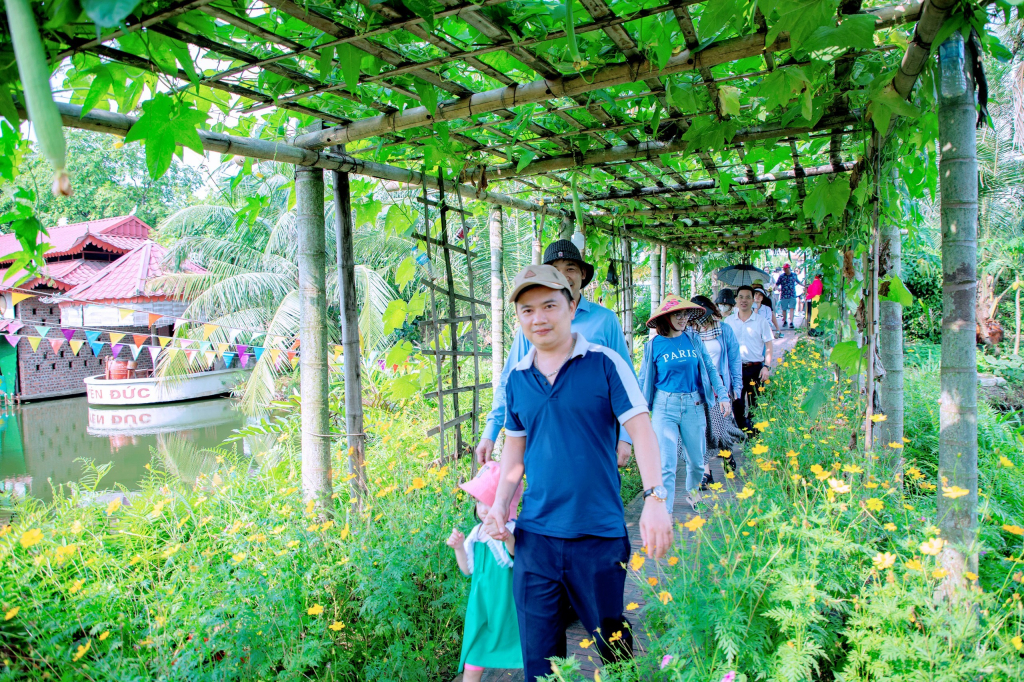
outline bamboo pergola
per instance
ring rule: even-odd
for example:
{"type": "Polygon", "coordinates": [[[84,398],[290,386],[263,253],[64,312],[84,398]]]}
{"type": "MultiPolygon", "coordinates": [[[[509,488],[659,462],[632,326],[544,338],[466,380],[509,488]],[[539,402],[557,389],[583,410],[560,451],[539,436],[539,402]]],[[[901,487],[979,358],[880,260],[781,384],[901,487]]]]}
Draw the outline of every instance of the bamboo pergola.
{"type": "MultiPolygon", "coordinates": [[[[52,22],[41,32],[53,65],[69,66],[70,102],[59,106],[64,125],[125,136],[139,121],[133,110],[144,88],[149,97],[170,93],[182,107],[223,110],[223,123],[197,131],[204,152],[295,164],[301,240],[300,269],[323,269],[323,217],[311,207],[323,198],[323,169],[334,173],[346,379],[347,438],[354,485],[362,487],[362,417],[348,174],[355,174],[424,188],[424,194],[441,186],[465,199],[548,216],[621,240],[620,251],[628,255],[638,241],[675,250],[740,252],[777,246],[824,245],[838,238],[845,223],[837,216],[812,221],[805,206],[815,188],[847,177],[853,187],[867,171],[885,132],[877,123],[884,94],[907,100],[954,0],[923,0],[897,4],[868,0],[781,1],[767,16],[749,0],[652,0],[637,3],[579,0],[572,27],[537,0],[383,0],[313,0],[302,4],[289,0],[150,0],[112,30],[74,21],[52,22]],[[531,189],[529,200],[500,192],[512,180],[531,189]],[[569,186],[577,187],[583,214],[573,214],[569,186]]],[[[321,316],[303,316],[301,356],[304,387],[322,394],[327,384],[321,316]]],[[[322,396],[303,396],[303,456],[329,462],[322,396]]],[[[300,287],[305,307],[323,308],[323,274],[305,272],[300,287]]],[[[307,495],[326,505],[330,469],[306,484],[307,495]]],[[[53,8],[36,5],[40,26],[53,8]]]]}

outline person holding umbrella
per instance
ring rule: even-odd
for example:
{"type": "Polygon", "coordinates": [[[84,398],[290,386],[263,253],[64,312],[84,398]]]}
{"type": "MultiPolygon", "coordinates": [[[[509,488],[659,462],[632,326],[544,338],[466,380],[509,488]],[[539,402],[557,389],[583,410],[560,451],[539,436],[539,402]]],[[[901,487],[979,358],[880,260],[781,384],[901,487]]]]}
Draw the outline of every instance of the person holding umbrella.
{"type": "Polygon", "coordinates": [[[694,319],[701,320],[708,314],[704,307],[670,293],[646,324],[658,333],[645,345],[639,378],[641,390],[652,413],[652,421],[659,445],[662,466],[661,477],[667,492],[666,507],[671,515],[674,504],[679,443],[685,460],[687,502],[696,512],[702,510],[699,487],[703,476],[708,424],[705,409],[719,409],[724,417],[732,408],[727,390],[699,333],[687,329],[694,319]]]}

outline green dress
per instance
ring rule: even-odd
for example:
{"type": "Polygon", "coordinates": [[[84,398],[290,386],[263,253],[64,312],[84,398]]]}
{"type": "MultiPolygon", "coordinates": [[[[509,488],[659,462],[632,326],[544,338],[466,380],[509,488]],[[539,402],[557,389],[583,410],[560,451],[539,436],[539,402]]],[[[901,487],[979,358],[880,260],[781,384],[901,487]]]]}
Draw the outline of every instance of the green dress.
{"type": "Polygon", "coordinates": [[[514,669],[523,667],[518,621],[513,595],[512,560],[504,543],[488,537],[482,533],[482,527],[478,524],[466,539],[467,556],[470,562],[472,581],[466,612],[464,635],[459,667],[461,673],[466,663],[486,668],[507,668],[514,669]]]}

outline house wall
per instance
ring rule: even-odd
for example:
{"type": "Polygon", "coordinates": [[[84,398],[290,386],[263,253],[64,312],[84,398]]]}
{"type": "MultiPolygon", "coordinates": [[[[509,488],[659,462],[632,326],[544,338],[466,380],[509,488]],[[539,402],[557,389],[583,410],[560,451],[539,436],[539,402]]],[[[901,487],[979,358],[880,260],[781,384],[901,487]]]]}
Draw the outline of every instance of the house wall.
{"type": "MultiPolygon", "coordinates": [[[[21,398],[27,400],[82,394],[86,392],[84,381],[86,377],[104,373],[104,368],[111,356],[110,343],[105,344],[99,356],[94,356],[87,342],[76,357],[68,343],[64,342],[57,354],[46,340],[41,342],[37,350],[33,351],[27,339],[22,338],[17,345],[19,385],[21,398]]],[[[36,298],[17,304],[17,316],[26,325],[20,332],[37,335],[30,325],[37,324],[51,327],[47,339],[64,338],[60,331],[61,315],[58,304],[44,304],[36,298]]],[[[118,331],[129,335],[121,341],[127,345],[120,350],[119,359],[131,359],[131,352],[127,344],[131,342],[130,334],[150,334],[149,328],[144,326],[119,327],[118,331]]],[[[138,356],[138,370],[153,369],[152,361],[148,351],[143,350],[138,356]]],[[[78,329],[72,338],[85,340],[85,333],[78,329]]],[[[105,334],[100,337],[100,341],[110,341],[105,334]]]]}

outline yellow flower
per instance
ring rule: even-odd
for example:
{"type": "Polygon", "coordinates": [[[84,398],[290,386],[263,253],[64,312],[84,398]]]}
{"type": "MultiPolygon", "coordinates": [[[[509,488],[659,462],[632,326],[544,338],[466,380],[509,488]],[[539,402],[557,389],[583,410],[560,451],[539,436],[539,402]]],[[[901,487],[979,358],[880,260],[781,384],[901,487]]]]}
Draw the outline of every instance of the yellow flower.
{"type": "Polygon", "coordinates": [[[645,563],[645,559],[638,554],[634,552],[630,561],[630,568],[634,571],[639,571],[645,563]]]}
{"type": "Polygon", "coordinates": [[[5,622],[11,620],[16,617],[20,610],[20,607],[16,606],[6,611],[4,618],[5,622]]]}
{"type": "Polygon", "coordinates": [[[810,467],[812,473],[814,473],[816,480],[823,480],[827,478],[831,475],[831,472],[824,469],[819,464],[815,464],[810,467]]]}
{"type": "Polygon", "coordinates": [[[75,520],[70,529],[73,534],[77,535],[83,532],[84,528],[83,524],[79,520],[75,520]]]}
{"type": "Polygon", "coordinates": [[[725,475],[727,479],[731,480],[735,478],[735,473],[732,471],[728,471],[725,475]]]}
{"type": "Polygon", "coordinates": [[[679,563],[679,558],[675,556],[671,556],[667,561],[668,565],[670,566],[674,566],[679,563]]]}
{"type": "Polygon", "coordinates": [[[798,456],[800,454],[790,449],[786,454],[787,457],[794,458],[798,456]]]}
{"type": "Polygon", "coordinates": [[[1015,648],[1019,651],[1024,649],[1024,641],[1021,636],[1016,636],[1011,639],[1011,642],[1015,648]]]}
{"type": "Polygon", "coordinates": [[[336,621],[329,626],[328,626],[330,630],[337,632],[344,628],[345,624],[340,621],[336,621]]]}
{"type": "Polygon", "coordinates": [[[626,611],[631,611],[635,610],[639,608],[639,604],[635,602],[630,602],[626,607],[626,611]]]}
{"type": "Polygon", "coordinates": [[[426,482],[423,478],[417,477],[413,479],[412,488],[417,490],[422,489],[426,486],[426,482]]]}
{"type": "Polygon", "coordinates": [[[875,414],[871,416],[871,421],[877,423],[881,422],[886,421],[887,417],[883,414],[875,414]]]}
{"type": "Polygon", "coordinates": [[[833,478],[829,478],[828,481],[829,486],[834,492],[842,494],[850,492],[851,486],[840,480],[833,478]]]}
{"type": "Polygon", "coordinates": [[[764,431],[769,425],[769,421],[764,421],[753,424],[753,427],[759,431],[764,431]]]}
{"type": "Polygon", "coordinates": [[[621,630],[613,633],[609,638],[609,643],[613,643],[622,639],[622,634],[621,630]]]}
{"type": "Polygon", "coordinates": [[[699,516],[695,516],[689,521],[683,524],[686,528],[692,532],[695,532],[701,528],[705,524],[705,520],[699,516]]]}
{"type": "Polygon", "coordinates": [[[658,581],[658,578],[654,577],[649,577],[647,580],[648,584],[653,587],[657,585],[658,581]]]}
{"type": "Polygon", "coordinates": [[[18,541],[25,550],[39,543],[43,537],[41,530],[33,528],[23,533],[18,541]]]}
{"type": "Polygon", "coordinates": [[[916,559],[912,559],[906,562],[905,566],[908,570],[919,571],[923,570],[923,567],[920,561],[916,559]]]}
{"type": "Polygon", "coordinates": [[[865,502],[865,506],[871,511],[881,511],[884,507],[883,501],[877,498],[868,498],[865,502]]]}
{"type": "Polygon", "coordinates": [[[944,569],[938,568],[933,570],[931,574],[933,578],[938,579],[944,578],[949,573],[944,569]]]}
{"type": "Polygon", "coordinates": [[[73,657],[73,662],[77,662],[79,660],[90,650],[91,646],[91,640],[87,640],[85,645],[79,645],[76,652],[73,657]]]}
{"type": "Polygon", "coordinates": [[[924,554],[935,556],[939,554],[945,542],[940,538],[936,537],[921,544],[919,550],[924,554]]]}
{"type": "Polygon", "coordinates": [[[1016,525],[1003,524],[1002,529],[1013,534],[1018,535],[1024,535],[1024,528],[1016,525]]]}
{"type": "Polygon", "coordinates": [[[1004,456],[1000,456],[999,460],[999,464],[1004,467],[1011,468],[1015,466],[1013,462],[1004,456]]]}
{"type": "Polygon", "coordinates": [[[862,484],[867,488],[869,489],[873,489],[878,488],[879,484],[873,481],[866,481],[862,484]]]}
{"type": "Polygon", "coordinates": [[[901,449],[904,447],[903,443],[897,442],[891,442],[887,445],[891,448],[896,449],[901,449]]]}
{"type": "Polygon", "coordinates": [[[122,504],[120,496],[111,501],[106,508],[106,514],[110,515],[114,513],[121,507],[122,504]]]}
{"type": "Polygon", "coordinates": [[[758,444],[752,448],[752,454],[757,455],[765,454],[769,451],[768,447],[762,444],[758,444]]]}
{"type": "Polygon", "coordinates": [[[315,532],[319,530],[321,525],[317,524],[311,524],[311,525],[307,527],[307,531],[311,532],[315,532]]]}
{"type": "Polygon", "coordinates": [[[754,492],[752,489],[747,486],[745,486],[740,492],[736,494],[736,498],[740,500],[744,500],[749,498],[753,496],[754,492]]]}
{"type": "Polygon", "coordinates": [[[85,579],[78,579],[74,581],[69,589],[69,594],[75,594],[81,590],[85,583],[85,579]]]}
{"type": "Polygon", "coordinates": [[[969,490],[958,487],[954,485],[955,486],[944,487],[942,488],[944,497],[951,499],[956,499],[969,494],[969,490]]]}
{"type": "Polygon", "coordinates": [[[978,575],[970,571],[965,571],[963,575],[968,580],[973,582],[974,581],[978,580],[978,575]]]}
{"type": "Polygon", "coordinates": [[[673,597],[668,591],[663,591],[658,594],[658,598],[662,604],[666,604],[671,601],[673,601],[673,597]]]}
{"type": "Polygon", "coordinates": [[[304,513],[306,515],[310,515],[313,513],[315,505],[315,499],[309,499],[305,506],[304,513]]]}
{"type": "Polygon", "coordinates": [[[857,474],[858,473],[863,473],[863,469],[857,465],[853,464],[848,464],[841,467],[844,472],[857,474]]]}
{"type": "Polygon", "coordinates": [[[873,559],[874,566],[879,570],[883,570],[889,568],[895,564],[896,556],[890,553],[886,552],[877,554],[873,559]]]}
{"type": "Polygon", "coordinates": [[[888,522],[883,525],[884,529],[888,531],[892,532],[897,530],[897,526],[893,523],[892,522],[888,522]]]}
{"type": "Polygon", "coordinates": [[[324,608],[319,604],[315,604],[307,609],[307,614],[311,616],[315,616],[319,615],[323,612],[324,608]]]}
{"type": "Polygon", "coordinates": [[[97,639],[102,642],[106,640],[109,636],[110,635],[109,631],[105,631],[99,635],[97,639]]]}
{"type": "Polygon", "coordinates": [[[727,450],[723,449],[719,451],[718,456],[722,458],[729,458],[732,454],[730,450],[727,450]]]}
{"type": "Polygon", "coordinates": [[[590,647],[594,642],[593,640],[587,639],[586,638],[580,641],[580,647],[585,649],[590,647]]]}
{"type": "Polygon", "coordinates": [[[232,555],[232,560],[236,563],[241,563],[247,556],[245,552],[241,552],[232,555]]]}
{"type": "Polygon", "coordinates": [[[293,540],[286,543],[287,548],[292,548],[296,547],[301,543],[297,540],[293,540]]]}

